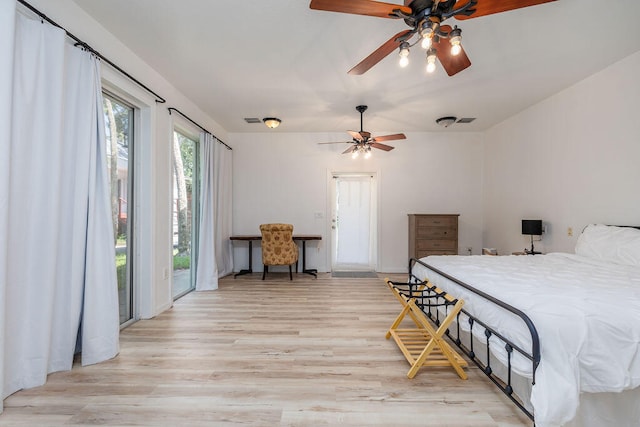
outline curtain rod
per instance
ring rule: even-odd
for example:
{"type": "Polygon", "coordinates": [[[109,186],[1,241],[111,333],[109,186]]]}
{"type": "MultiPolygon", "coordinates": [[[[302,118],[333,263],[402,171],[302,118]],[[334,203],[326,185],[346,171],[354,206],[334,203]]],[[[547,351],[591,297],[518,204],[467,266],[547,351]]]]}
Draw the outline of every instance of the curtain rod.
{"type": "Polygon", "coordinates": [[[76,41],[76,46],[81,46],[88,51],[95,55],[132,81],[156,97],[155,103],[166,103],[166,100],[135,78],[91,47],[85,42],[75,36],[63,27],[58,24],[24,0],[16,0],[21,4],[49,23],[65,31],[67,36],[76,41]]]}
{"type": "MultiPolygon", "coordinates": [[[[65,31],[66,35],[75,41],[76,41],[76,46],[80,46],[95,55],[132,81],[156,97],[155,103],[166,103],[166,100],[148,87],[132,76],[86,43],[71,33],[66,29],[51,19],[43,13],[28,3],[24,0],[16,0],[21,4],[52,25],[65,31]]],[[[206,129],[194,121],[176,108],[168,108],[170,115],[172,110],[178,113],[205,132],[210,134],[219,142],[224,145],[230,150],[232,150],[232,148],[206,129]]]]}
{"type": "Polygon", "coordinates": [[[218,138],[212,133],[197,123],[179,110],[177,108],[169,107],[168,109],[170,116],[173,110],[174,111],[178,113],[186,119],[205,132],[213,136],[216,140],[217,141],[227,147],[227,149],[232,150],[232,148],[228,145],[218,138]]]}

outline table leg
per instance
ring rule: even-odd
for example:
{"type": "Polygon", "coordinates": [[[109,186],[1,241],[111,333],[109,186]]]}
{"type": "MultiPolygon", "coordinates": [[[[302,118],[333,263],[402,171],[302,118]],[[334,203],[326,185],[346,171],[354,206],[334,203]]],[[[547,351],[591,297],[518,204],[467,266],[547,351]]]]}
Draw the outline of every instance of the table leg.
{"type": "Polygon", "coordinates": [[[302,267],[303,273],[309,274],[312,275],[317,278],[317,269],[306,269],[306,240],[302,240],[302,267]]]}
{"type": "Polygon", "coordinates": [[[249,260],[249,268],[240,270],[239,272],[234,275],[234,278],[241,275],[250,274],[252,273],[252,240],[248,240],[249,260]]]}

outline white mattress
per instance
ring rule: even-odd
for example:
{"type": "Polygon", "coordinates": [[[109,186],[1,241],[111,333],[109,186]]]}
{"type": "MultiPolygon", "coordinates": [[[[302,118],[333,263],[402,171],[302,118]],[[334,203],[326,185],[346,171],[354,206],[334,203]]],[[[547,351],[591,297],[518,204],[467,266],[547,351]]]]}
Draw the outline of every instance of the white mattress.
{"type": "MultiPolygon", "coordinates": [[[[620,392],[640,386],[640,267],[608,264],[571,254],[554,253],[546,255],[526,256],[430,256],[421,260],[438,269],[523,311],[531,318],[539,333],[541,348],[541,362],[536,372],[536,384],[532,387],[531,400],[537,425],[541,427],[561,425],[574,418],[580,399],[580,393],[620,392]]],[[[429,272],[417,263],[413,271],[417,277],[426,278],[458,298],[465,299],[465,309],[525,349],[531,349],[530,334],[519,317],[503,311],[484,299],[438,275],[429,272]]],[[[522,375],[531,376],[531,363],[523,358],[514,361],[514,370],[522,375]]],[[[496,345],[496,357],[504,359],[496,345]]]]}

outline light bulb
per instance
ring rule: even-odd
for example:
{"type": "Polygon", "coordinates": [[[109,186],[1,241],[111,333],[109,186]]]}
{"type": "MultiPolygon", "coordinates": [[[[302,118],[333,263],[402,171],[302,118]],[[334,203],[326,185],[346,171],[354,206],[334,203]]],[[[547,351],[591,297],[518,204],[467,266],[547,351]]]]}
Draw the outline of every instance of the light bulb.
{"type": "Polygon", "coordinates": [[[421,47],[424,49],[428,49],[431,47],[432,43],[432,38],[429,36],[422,38],[421,47]]]}
{"type": "Polygon", "coordinates": [[[436,53],[435,49],[431,48],[427,53],[427,64],[426,69],[427,73],[432,73],[435,71],[436,67],[435,60],[436,62],[436,53]]]}
{"type": "Polygon", "coordinates": [[[461,30],[456,26],[450,33],[451,54],[455,56],[456,55],[460,54],[462,50],[461,43],[461,30]]]}
{"type": "Polygon", "coordinates": [[[371,157],[371,152],[369,151],[367,151],[364,156],[365,159],[367,159],[371,157]]]}
{"type": "Polygon", "coordinates": [[[399,64],[401,67],[405,67],[408,65],[409,61],[408,57],[409,53],[409,43],[405,41],[400,44],[399,56],[400,56],[399,64]]]}
{"type": "Polygon", "coordinates": [[[358,150],[354,150],[352,153],[352,159],[356,159],[357,158],[359,154],[358,150]]]}
{"type": "Polygon", "coordinates": [[[422,42],[421,46],[425,49],[429,49],[432,43],[432,39],[434,36],[439,26],[440,25],[436,22],[425,21],[427,22],[424,22],[420,31],[420,35],[422,38],[422,42]]]}

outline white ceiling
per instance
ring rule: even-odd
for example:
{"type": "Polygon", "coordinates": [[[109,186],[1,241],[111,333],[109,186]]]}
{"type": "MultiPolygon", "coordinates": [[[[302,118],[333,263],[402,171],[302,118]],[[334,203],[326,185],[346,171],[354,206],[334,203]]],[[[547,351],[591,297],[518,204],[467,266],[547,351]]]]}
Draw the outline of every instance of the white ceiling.
{"type": "Polygon", "coordinates": [[[246,124],[243,118],[275,116],[283,120],[276,132],[335,132],[350,129],[359,130],[360,121],[355,105],[366,104],[369,108],[364,117],[364,129],[375,133],[443,130],[434,121],[440,116],[477,117],[472,124],[457,124],[447,129],[458,131],[476,131],[483,130],[640,49],[640,1],[564,0],[465,21],[449,20],[462,27],[464,47],[473,66],[450,78],[440,66],[434,75],[425,75],[423,54],[417,46],[412,49],[411,64],[403,70],[397,64],[397,54],[393,53],[362,76],[350,76],[347,71],[397,32],[408,28],[404,21],[310,10],[308,0],[239,1],[235,0],[73,0],[229,132],[264,132],[264,124],[246,124]]]}

